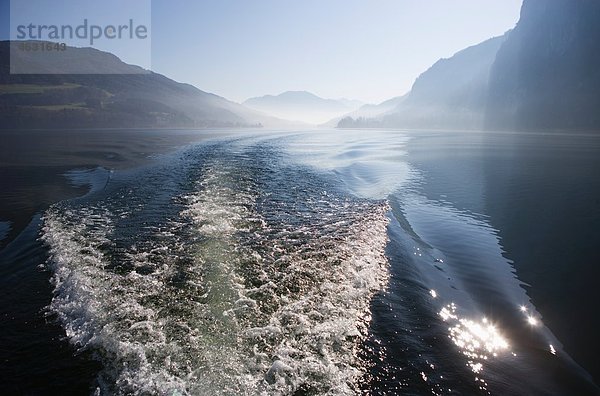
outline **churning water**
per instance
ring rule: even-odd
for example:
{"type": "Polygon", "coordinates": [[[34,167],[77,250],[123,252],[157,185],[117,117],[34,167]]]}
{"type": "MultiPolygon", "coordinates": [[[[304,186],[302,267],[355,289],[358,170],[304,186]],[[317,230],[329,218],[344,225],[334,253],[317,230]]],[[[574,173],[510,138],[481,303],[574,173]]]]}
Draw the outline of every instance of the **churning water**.
{"type": "Polygon", "coordinates": [[[89,391],[96,394],[245,395],[466,394],[593,394],[598,391],[588,373],[574,362],[531,299],[492,221],[492,207],[483,203],[490,188],[480,165],[467,166],[463,158],[444,170],[444,161],[421,163],[418,144],[411,154],[412,135],[401,132],[320,132],[266,133],[217,139],[191,146],[140,169],[112,173],[101,168],[67,173],[74,184],[89,183],[93,190],[85,197],[52,205],[39,221],[53,297],[47,311],[62,328],[77,354],[100,363],[89,391]]]}

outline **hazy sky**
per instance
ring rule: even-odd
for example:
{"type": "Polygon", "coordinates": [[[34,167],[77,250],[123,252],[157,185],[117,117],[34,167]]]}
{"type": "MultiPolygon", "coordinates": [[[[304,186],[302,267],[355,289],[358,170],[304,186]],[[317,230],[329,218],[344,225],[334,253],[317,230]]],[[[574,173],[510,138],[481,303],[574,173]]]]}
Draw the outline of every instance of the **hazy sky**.
{"type": "MultiPolygon", "coordinates": [[[[346,97],[371,102],[379,102],[404,93],[409,90],[415,78],[441,57],[448,57],[466,47],[503,33],[514,26],[518,18],[522,0],[239,0],[153,0],[152,5],[152,69],[179,81],[191,83],[202,89],[238,101],[265,94],[275,94],[288,90],[307,90],[329,98],[346,97]]],[[[6,0],[0,0],[2,14],[6,15],[6,0]]]]}

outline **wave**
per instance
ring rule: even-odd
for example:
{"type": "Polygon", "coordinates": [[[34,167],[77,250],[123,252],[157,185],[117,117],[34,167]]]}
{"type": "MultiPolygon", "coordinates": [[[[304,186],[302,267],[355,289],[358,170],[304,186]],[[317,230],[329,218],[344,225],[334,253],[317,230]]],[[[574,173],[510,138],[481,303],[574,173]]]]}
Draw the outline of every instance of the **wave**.
{"type": "Polygon", "coordinates": [[[94,168],[78,168],[67,171],[64,175],[74,187],[89,186],[90,190],[89,193],[97,192],[104,188],[110,180],[112,173],[112,171],[102,167],[98,167],[94,168]]]}
{"type": "Polygon", "coordinates": [[[0,241],[4,240],[8,235],[10,232],[12,227],[12,223],[9,221],[0,221],[0,241]]]}

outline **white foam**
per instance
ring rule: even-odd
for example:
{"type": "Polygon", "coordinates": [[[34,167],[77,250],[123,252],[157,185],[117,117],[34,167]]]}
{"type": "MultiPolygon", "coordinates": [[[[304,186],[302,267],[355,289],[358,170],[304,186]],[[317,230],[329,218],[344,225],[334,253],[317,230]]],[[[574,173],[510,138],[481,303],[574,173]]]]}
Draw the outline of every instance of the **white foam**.
{"type": "Polygon", "coordinates": [[[276,204],[269,219],[256,209],[259,191],[238,172],[244,171],[238,164],[214,160],[206,166],[195,191],[180,198],[186,207],[166,230],[159,231],[160,241],[127,248],[121,255],[131,266],[126,266],[110,257],[114,233],[119,221],[129,215],[123,211],[113,213],[101,203],[95,206],[67,209],[53,207],[45,214],[43,239],[50,247],[55,292],[50,308],[58,315],[72,343],[80,348],[95,350],[105,367],[99,378],[99,392],[109,394],[259,394],[282,395],[305,389],[321,394],[342,395],[357,393],[354,385],[364,372],[354,353],[368,326],[370,299],[385,283],[387,272],[386,250],[387,204],[355,201],[314,200],[315,211],[310,224],[295,228],[279,219],[276,204]],[[173,282],[182,273],[184,282],[173,282]]]}

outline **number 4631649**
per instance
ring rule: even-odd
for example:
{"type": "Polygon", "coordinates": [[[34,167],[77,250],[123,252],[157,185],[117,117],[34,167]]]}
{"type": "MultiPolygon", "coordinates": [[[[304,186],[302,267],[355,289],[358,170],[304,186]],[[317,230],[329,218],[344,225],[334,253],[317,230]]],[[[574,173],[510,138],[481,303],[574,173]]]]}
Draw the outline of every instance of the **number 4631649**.
{"type": "Polygon", "coordinates": [[[66,43],[39,42],[20,42],[17,47],[22,51],[44,51],[48,52],[53,51],[66,51],[67,47],[66,43]]]}

